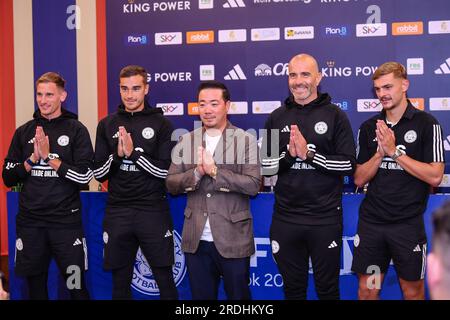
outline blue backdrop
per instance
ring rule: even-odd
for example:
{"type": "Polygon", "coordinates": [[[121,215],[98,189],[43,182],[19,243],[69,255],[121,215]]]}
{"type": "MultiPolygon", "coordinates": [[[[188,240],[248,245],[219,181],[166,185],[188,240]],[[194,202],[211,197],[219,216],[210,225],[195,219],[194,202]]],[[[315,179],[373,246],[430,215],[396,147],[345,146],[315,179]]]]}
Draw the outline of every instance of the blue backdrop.
{"type": "MultiPolygon", "coordinates": [[[[255,254],[251,257],[250,280],[250,285],[253,298],[258,300],[275,299],[283,299],[282,286],[283,282],[272,256],[269,237],[269,228],[271,221],[273,202],[273,194],[265,193],[257,196],[251,200],[251,209],[254,218],[255,240],[255,254]]],[[[105,272],[102,267],[103,255],[102,221],[107,197],[107,193],[82,193],[83,215],[83,221],[88,249],[89,269],[87,273],[87,285],[93,299],[111,299],[112,280],[110,272],[105,272]]],[[[357,299],[358,277],[350,271],[353,254],[353,240],[356,230],[359,204],[365,195],[344,195],[343,201],[344,223],[340,286],[342,299],[357,299]]],[[[175,234],[175,264],[173,272],[181,300],[191,298],[184,256],[179,248],[186,200],[186,196],[170,197],[171,212],[174,220],[175,234]]],[[[135,265],[132,288],[134,297],[138,299],[158,299],[158,290],[150,270],[144,259],[138,253],[135,265]]],[[[23,278],[14,275],[14,254],[9,254],[9,260],[11,299],[25,299],[27,295],[27,288],[23,278]]],[[[15,252],[15,217],[17,213],[18,193],[8,192],[9,253],[15,252]]],[[[381,295],[381,299],[401,299],[401,293],[394,268],[391,266],[385,278],[381,295]]],[[[445,201],[450,199],[450,195],[431,195],[427,210],[424,216],[426,230],[429,242],[427,250],[431,250],[431,213],[445,201]]],[[[51,269],[49,280],[50,295],[52,299],[69,297],[62,287],[63,283],[53,262],[51,269]]],[[[316,300],[312,270],[310,270],[308,298],[316,300]]],[[[226,297],[221,290],[221,298],[226,297]]]]}
{"type": "MultiPolygon", "coordinates": [[[[407,67],[411,85],[408,93],[418,107],[430,112],[439,120],[444,130],[447,165],[445,173],[450,173],[450,116],[450,0],[420,0],[194,0],[180,1],[110,0],[107,6],[107,28],[109,112],[115,111],[119,101],[118,75],[121,68],[129,64],[142,64],[149,72],[150,87],[149,102],[163,108],[176,127],[192,130],[196,119],[195,105],[188,105],[196,101],[196,88],[201,80],[215,79],[227,83],[235,104],[231,109],[231,122],[245,129],[261,129],[269,113],[288,96],[286,69],[287,63],[293,55],[303,52],[309,53],[316,57],[324,76],[320,89],[329,93],[333,99],[349,116],[355,136],[360,124],[382,107],[374,96],[371,77],[377,66],[386,61],[397,60],[407,67]]],[[[351,184],[346,190],[355,190],[351,184]]],[[[449,176],[445,177],[449,187],[449,176]]]]}

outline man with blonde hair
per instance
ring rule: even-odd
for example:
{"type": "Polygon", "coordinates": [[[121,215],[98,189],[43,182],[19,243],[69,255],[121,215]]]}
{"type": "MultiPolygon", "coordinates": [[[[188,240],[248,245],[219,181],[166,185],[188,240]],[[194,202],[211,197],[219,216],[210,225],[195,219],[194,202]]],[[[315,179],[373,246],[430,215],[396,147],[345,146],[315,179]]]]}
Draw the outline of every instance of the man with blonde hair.
{"type": "Polygon", "coordinates": [[[388,62],[381,65],[374,74],[373,79],[375,92],[383,107],[381,112],[363,123],[358,131],[357,164],[354,181],[358,188],[368,184],[367,194],[360,207],[358,229],[354,242],[355,248],[352,269],[359,277],[358,299],[378,299],[384,277],[392,258],[396,269],[404,299],[425,299],[424,282],[427,242],[423,219],[423,215],[431,188],[439,185],[442,179],[444,170],[444,155],[441,127],[436,119],[428,113],[416,109],[407,98],[409,83],[404,65],[396,62],[388,62]]]}
{"type": "Polygon", "coordinates": [[[33,119],[16,129],[3,168],[3,181],[7,187],[13,187],[22,182],[23,186],[19,196],[19,207],[16,223],[17,228],[15,270],[17,275],[26,277],[28,285],[30,299],[48,299],[47,279],[50,259],[54,257],[69,290],[72,299],[88,299],[89,295],[84,282],[84,272],[87,267],[87,249],[82,227],[81,212],[80,188],[85,188],[93,176],[92,167],[93,149],[87,128],[78,120],[76,115],[62,107],[62,103],[66,100],[65,81],[60,75],[54,72],[47,72],[36,81],[36,99],[38,108],[33,115],[33,119]]]}

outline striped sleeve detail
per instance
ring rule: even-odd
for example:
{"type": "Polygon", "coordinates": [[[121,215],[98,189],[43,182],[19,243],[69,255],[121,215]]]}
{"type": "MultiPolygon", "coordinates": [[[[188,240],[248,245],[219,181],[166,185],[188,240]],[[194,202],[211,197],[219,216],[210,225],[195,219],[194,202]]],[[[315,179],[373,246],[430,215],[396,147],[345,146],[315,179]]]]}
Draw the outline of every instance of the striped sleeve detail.
{"type": "Polygon", "coordinates": [[[11,170],[15,168],[17,166],[21,164],[18,162],[8,162],[10,161],[6,162],[6,165],[5,170],[11,170]]]}
{"type": "Polygon", "coordinates": [[[333,171],[343,171],[352,170],[352,165],[350,160],[342,161],[331,160],[327,160],[326,157],[316,153],[314,157],[312,162],[328,170],[333,171]]]}
{"type": "Polygon", "coordinates": [[[359,156],[360,148],[360,131],[361,131],[359,128],[357,135],[356,150],[356,158],[360,157],[359,156]]]}
{"type": "Polygon", "coordinates": [[[433,162],[444,162],[444,154],[442,136],[442,130],[440,125],[434,123],[433,128],[433,162]]]}
{"type": "Polygon", "coordinates": [[[138,164],[145,170],[156,177],[164,179],[166,178],[168,174],[168,170],[162,169],[159,168],[155,166],[143,156],[141,156],[137,159],[136,163],[138,164]]]}
{"type": "Polygon", "coordinates": [[[262,167],[266,169],[273,169],[278,167],[279,165],[279,161],[285,157],[286,153],[286,151],[285,151],[280,154],[280,157],[276,158],[270,158],[262,159],[261,162],[262,167]]]}
{"type": "Polygon", "coordinates": [[[426,268],[426,264],[427,248],[427,244],[423,244],[422,249],[422,263],[421,274],[420,279],[424,279],[425,275],[426,268]]]}
{"type": "Polygon", "coordinates": [[[75,171],[71,169],[69,169],[66,174],[66,178],[67,178],[77,183],[82,184],[87,184],[93,177],[93,171],[90,169],[88,169],[86,173],[82,174],[75,171]]]}
{"type": "Polygon", "coordinates": [[[110,170],[111,164],[113,160],[113,155],[111,154],[108,159],[104,164],[103,166],[94,170],[94,175],[97,179],[101,178],[107,174],[108,174],[109,170],[110,170]]]}

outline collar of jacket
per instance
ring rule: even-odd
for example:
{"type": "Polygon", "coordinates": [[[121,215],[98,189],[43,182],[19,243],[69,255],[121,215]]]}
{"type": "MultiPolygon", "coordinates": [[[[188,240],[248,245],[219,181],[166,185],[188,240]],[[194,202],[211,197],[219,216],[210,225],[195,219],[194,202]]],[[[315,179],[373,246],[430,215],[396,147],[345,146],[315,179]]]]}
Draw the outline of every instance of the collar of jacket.
{"type": "MultiPolygon", "coordinates": [[[[402,116],[399,121],[403,118],[405,118],[411,120],[416,112],[420,111],[414,107],[409,99],[407,99],[407,106],[402,116]]],[[[379,119],[384,120],[386,120],[386,112],[383,108],[379,114],[379,119]]]]}
{"type": "Polygon", "coordinates": [[[60,116],[49,120],[41,115],[40,110],[39,108],[35,110],[34,114],[33,112],[33,117],[38,123],[49,122],[53,122],[58,121],[62,119],[78,119],[78,117],[76,114],[69,111],[62,107],[61,108],[61,114],[60,116]]]}
{"type": "Polygon", "coordinates": [[[293,95],[291,95],[285,100],[285,104],[288,109],[289,107],[289,109],[294,107],[303,108],[325,105],[327,105],[331,103],[331,98],[328,93],[318,93],[318,97],[314,100],[307,104],[303,105],[297,103],[294,99],[293,95]]]}
{"type": "Polygon", "coordinates": [[[144,106],[143,110],[135,112],[129,112],[125,110],[125,107],[123,103],[118,106],[118,114],[124,116],[130,117],[133,116],[137,116],[153,114],[163,114],[163,112],[161,108],[155,108],[151,107],[149,103],[145,100],[144,102],[144,106]]]}

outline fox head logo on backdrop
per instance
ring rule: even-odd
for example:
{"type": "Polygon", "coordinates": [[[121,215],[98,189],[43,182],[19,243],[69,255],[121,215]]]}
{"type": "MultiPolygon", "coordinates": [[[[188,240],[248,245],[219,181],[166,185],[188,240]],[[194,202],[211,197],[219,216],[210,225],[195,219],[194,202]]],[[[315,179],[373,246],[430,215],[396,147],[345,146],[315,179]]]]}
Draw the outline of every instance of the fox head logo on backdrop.
{"type": "MultiPolygon", "coordinates": [[[[152,271],[147,261],[140,248],[139,249],[136,258],[132,282],[132,288],[145,295],[159,295],[159,289],[154,278],[152,271]]],[[[175,262],[172,269],[175,285],[178,286],[183,280],[187,271],[184,255],[181,250],[181,236],[173,229],[174,243],[174,248],[175,262]]]]}

